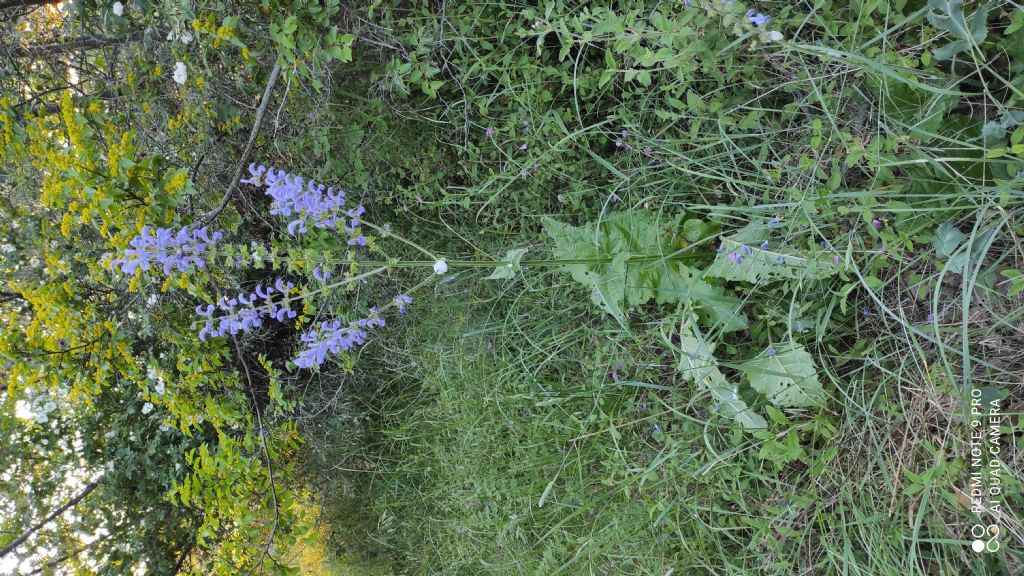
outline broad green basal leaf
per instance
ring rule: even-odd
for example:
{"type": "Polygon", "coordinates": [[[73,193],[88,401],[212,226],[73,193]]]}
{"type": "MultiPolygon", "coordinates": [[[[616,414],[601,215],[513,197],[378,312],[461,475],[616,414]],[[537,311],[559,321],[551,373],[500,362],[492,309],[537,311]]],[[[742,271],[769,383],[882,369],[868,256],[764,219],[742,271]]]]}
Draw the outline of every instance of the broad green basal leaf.
{"type": "Polygon", "coordinates": [[[691,303],[700,307],[702,316],[726,332],[747,328],[747,320],[741,309],[742,301],[726,295],[724,289],[709,284],[702,279],[700,271],[689,267],[681,260],[688,242],[678,233],[682,228],[677,219],[663,227],[653,213],[639,212],[615,212],[599,222],[576,227],[563,224],[549,218],[543,220],[545,231],[556,243],[556,258],[581,261],[567,263],[561,267],[590,290],[594,302],[621,321],[626,308],[643,305],[652,300],[659,304],[674,303],[691,303]]]}
{"type": "Polygon", "coordinates": [[[719,411],[725,416],[734,419],[746,429],[765,429],[767,425],[763,417],[752,410],[738,395],[736,385],[730,383],[719,369],[717,361],[713,354],[713,346],[708,343],[698,329],[691,314],[689,321],[684,321],[680,329],[680,361],[677,368],[685,380],[707,387],[719,405],[719,411]]]}
{"type": "Polygon", "coordinates": [[[781,252],[770,249],[747,245],[730,238],[723,238],[720,251],[715,260],[704,273],[704,277],[716,277],[732,281],[744,281],[752,283],[765,282],[783,279],[821,279],[835,274],[839,269],[831,262],[781,252]]]}
{"type": "Polygon", "coordinates": [[[627,253],[623,252],[611,255],[606,251],[600,250],[594,239],[594,234],[585,227],[576,227],[558,222],[550,218],[544,218],[542,222],[546,232],[554,241],[556,245],[555,257],[560,260],[577,261],[564,264],[560,267],[569,272],[575,280],[589,289],[592,301],[615,318],[621,323],[625,322],[622,306],[625,293],[627,253]]]}
{"type": "Polygon", "coordinates": [[[781,407],[821,407],[827,397],[818,379],[813,360],[809,353],[798,343],[784,348],[771,348],[754,358],[739,364],[738,368],[746,374],[753,388],[764,395],[775,405],[781,407]]]}

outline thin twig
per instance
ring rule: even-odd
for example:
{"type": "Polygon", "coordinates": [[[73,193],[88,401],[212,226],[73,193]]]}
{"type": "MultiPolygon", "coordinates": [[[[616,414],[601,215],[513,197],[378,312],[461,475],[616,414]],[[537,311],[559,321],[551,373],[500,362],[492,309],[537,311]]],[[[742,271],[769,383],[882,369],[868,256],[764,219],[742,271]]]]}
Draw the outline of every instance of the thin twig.
{"type": "Polygon", "coordinates": [[[267,444],[264,425],[256,397],[250,372],[236,337],[232,336],[236,353],[244,370],[250,394],[254,403],[253,410],[256,414],[262,446],[266,461],[274,512],[274,517],[269,536],[258,561],[246,572],[246,576],[250,576],[257,568],[262,566],[265,559],[269,556],[273,562],[277,562],[270,553],[279,524],[279,509],[277,493],[270,451],[267,444]]]}
{"type": "Polygon", "coordinates": [[[217,207],[199,219],[195,226],[199,227],[211,222],[225,209],[238,185],[253,149],[269,103],[271,94],[279,76],[281,69],[280,64],[276,63],[271,72],[257,112],[256,118],[251,131],[250,136],[230,184],[217,207]]]}

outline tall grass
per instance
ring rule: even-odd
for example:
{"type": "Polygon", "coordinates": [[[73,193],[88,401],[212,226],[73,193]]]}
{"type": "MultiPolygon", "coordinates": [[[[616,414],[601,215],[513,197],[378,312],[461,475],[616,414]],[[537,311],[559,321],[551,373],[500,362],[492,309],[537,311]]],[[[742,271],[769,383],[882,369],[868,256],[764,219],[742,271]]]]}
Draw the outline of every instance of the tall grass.
{"type": "MultiPolygon", "coordinates": [[[[649,89],[616,80],[606,90],[580,70],[600,59],[576,47],[563,66],[543,39],[534,62],[517,56],[534,53],[535,33],[514,16],[525,7],[502,2],[446,11],[385,11],[396,42],[436,65],[447,83],[438,100],[393,95],[393,67],[366,94],[385,102],[399,118],[382,122],[367,102],[347,100],[340,106],[364,115],[365,149],[347,152],[344,161],[359,165],[403,230],[442,250],[484,260],[518,246],[546,256],[552,248],[540,233],[540,216],[585,223],[615,211],[650,211],[666,222],[681,211],[721,227],[723,235],[781,214],[779,249],[825,249],[842,260],[841,276],[780,291],[776,284],[743,288],[751,329],[723,340],[726,357],[780,337],[801,341],[812,352],[831,401],[821,410],[768,410],[772,427],[764,435],[745,433],[715,413],[709,394],[680,378],[672,307],[647,306],[631,311],[628,331],[608,320],[568,276],[537,267],[508,283],[482,283],[480,272],[462,272],[417,299],[415,308],[388,340],[368,344],[357,375],[343,382],[344,399],[310,422],[310,474],[320,485],[338,549],[371,558],[401,574],[1014,574],[1021,568],[1019,401],[1024,374],[1024,304],[1002,272],[1023,267],[1021,162],[1014,155],[991,157],[1000,140],[983,131],[1019,108],[1021,84],[985,45],[937,67],[920,64],[937,44],[927,44],[928,6],[846,5],[770,5],[788,40],[747,51],[752,33],[697,53],[674,48],[697,63],[684,74],[664,70],[649,89]],[[1003,547],[997,554],[972,553],[968,446],[971,390],[1003,398],[1003,514],[998,519],[1003,547]],[[946,222],[963,237],[944,255],[935,236],[946,222]],[[433,43],[411,39],[410,33],[442,30],[451,36],[433,43]],[[500,144],[482,133],[500,117],[500,144]],[[491,106],[484,114],[471,103],[483,93],[491,106]]],[[[658,31],[635,22],[605,42],[654,42],[658,31]]],[[[538,23],[540,29],[580,13],[559,4],[538,23]]],[[[1008,16],[992,17],[990,34],[998,35],[1008,16]]],[[[720,14],[693,26],[723,26],[720,14]]],[[[680,6],[658,6],[666,13],[686,13],[680,6]]]]}

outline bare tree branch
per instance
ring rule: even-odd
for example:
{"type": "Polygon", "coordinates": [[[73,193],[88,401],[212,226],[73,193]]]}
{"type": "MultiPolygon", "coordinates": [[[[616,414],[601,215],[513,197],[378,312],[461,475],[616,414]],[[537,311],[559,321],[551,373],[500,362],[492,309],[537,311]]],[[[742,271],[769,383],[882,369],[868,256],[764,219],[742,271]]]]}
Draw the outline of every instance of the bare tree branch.
{"type": "Polygon", "coordinates": [[[268,106],[270,101],[270,97],[281,71],[280,64],[275,62],[262,97],[248,141],[244,149],[232,180],[220,202],[213,210],[201,217],[195,225],[200,227],[209,223],[213,220],[225,209],[238,185],[256,141],[268,106]]]}
{"type": "Polygon", "coordinates": [[[94,481],[89,484],[77,495],[50,514],[40,522],[26,530],[7,545],[0,549],[0,559],[13,551],[20,545],[35,533],[69,509],[74,507],[98,487],[100,481],[94,481]]]}
{"type": "MultiPolygon", "coordinates": [[[[11,59],[30,58],[38,58],[58,54],[95,49],[142,40],[145,36],[145,30],[135,30],[124,35],[115,37],[105,36],[84,36],[60,42],[22,46],[13,46],[8,49],[8,54],[11,59]]],[[[160,36],[155,36],[159,40],[160,36]]]]}

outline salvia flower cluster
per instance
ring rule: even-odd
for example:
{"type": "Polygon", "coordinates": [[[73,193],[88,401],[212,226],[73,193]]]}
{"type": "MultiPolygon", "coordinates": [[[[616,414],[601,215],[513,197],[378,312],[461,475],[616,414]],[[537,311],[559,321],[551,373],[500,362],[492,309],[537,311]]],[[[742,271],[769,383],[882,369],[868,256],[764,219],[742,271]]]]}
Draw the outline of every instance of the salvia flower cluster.
{"type": "Polygon", "coordinates": [[[313,180],[261,165],[252,164],[249,166],[250,178],[241,181],[258,186],[266,186],[266,194],[272,198],[271,214],[293,218],[287,226],[288,233],[292,235],[302,234],[308,231],[307,224],[316,228],[335,229],[340,224],[351,234],[355,234],[349,241],[349,245],[365,246],[367,242],[366,238],[360,234],[356,234],[359,223],[359,217],[365,212],[365,208],[361,206],[342,212],[346,202],[346,194],[344,190],[326,186],[313,180]]]}
{"type": "Polygon", "coordinates": [[[368,335],[367,330],[385,326],[384,319],[378,316],[376,307],[370,308],[371,316],[346,325],[337,320],[322,322],[319,331],[311,330],[301,335],[300,340],[307,345],[293,361],[297,367],[307,369],[322,365],[326,361],[327,356],[350,350],[364,343],[368,335]]]}
{"type": "Polygon", "coordinates": [[[185,272],[193,267],[204,268],[206,263],[203,257],[207,247],[216,243],[224,236],[218,230],[211,234],[206,227],[191,230],[187,225],[176,232],[169,228],[159,228],[153,229],[144,225],[139,234],[129,242],[131,247],[125,250],[124,255],[111,261],[109,269],[119,268],[124,275],[136,274],[141,271],[147,271],[154,267],[162,268],[164,274],[169,274],[173,271],[185,272]]]}
{"type": "Polygon", "coordinates": [[[199,332],[199,339],[204,342],[207,338],[249,332],[262,326],[266,318],[270,318],[280,322],[296,317],[297,313],[289,307],[287,301],[273,301],[272,297],[276,294],[285,298],[294,287],[292,282],[279,278],[273,285],[265,288],[259,284],[251,294],[240,293],[232,297],[222,296],[216,305],[210,304],[197,306],[195,310],[198,315],[207,319],[199,332]],[[223,314],[215,317],[218,308],[223,314]]]}

